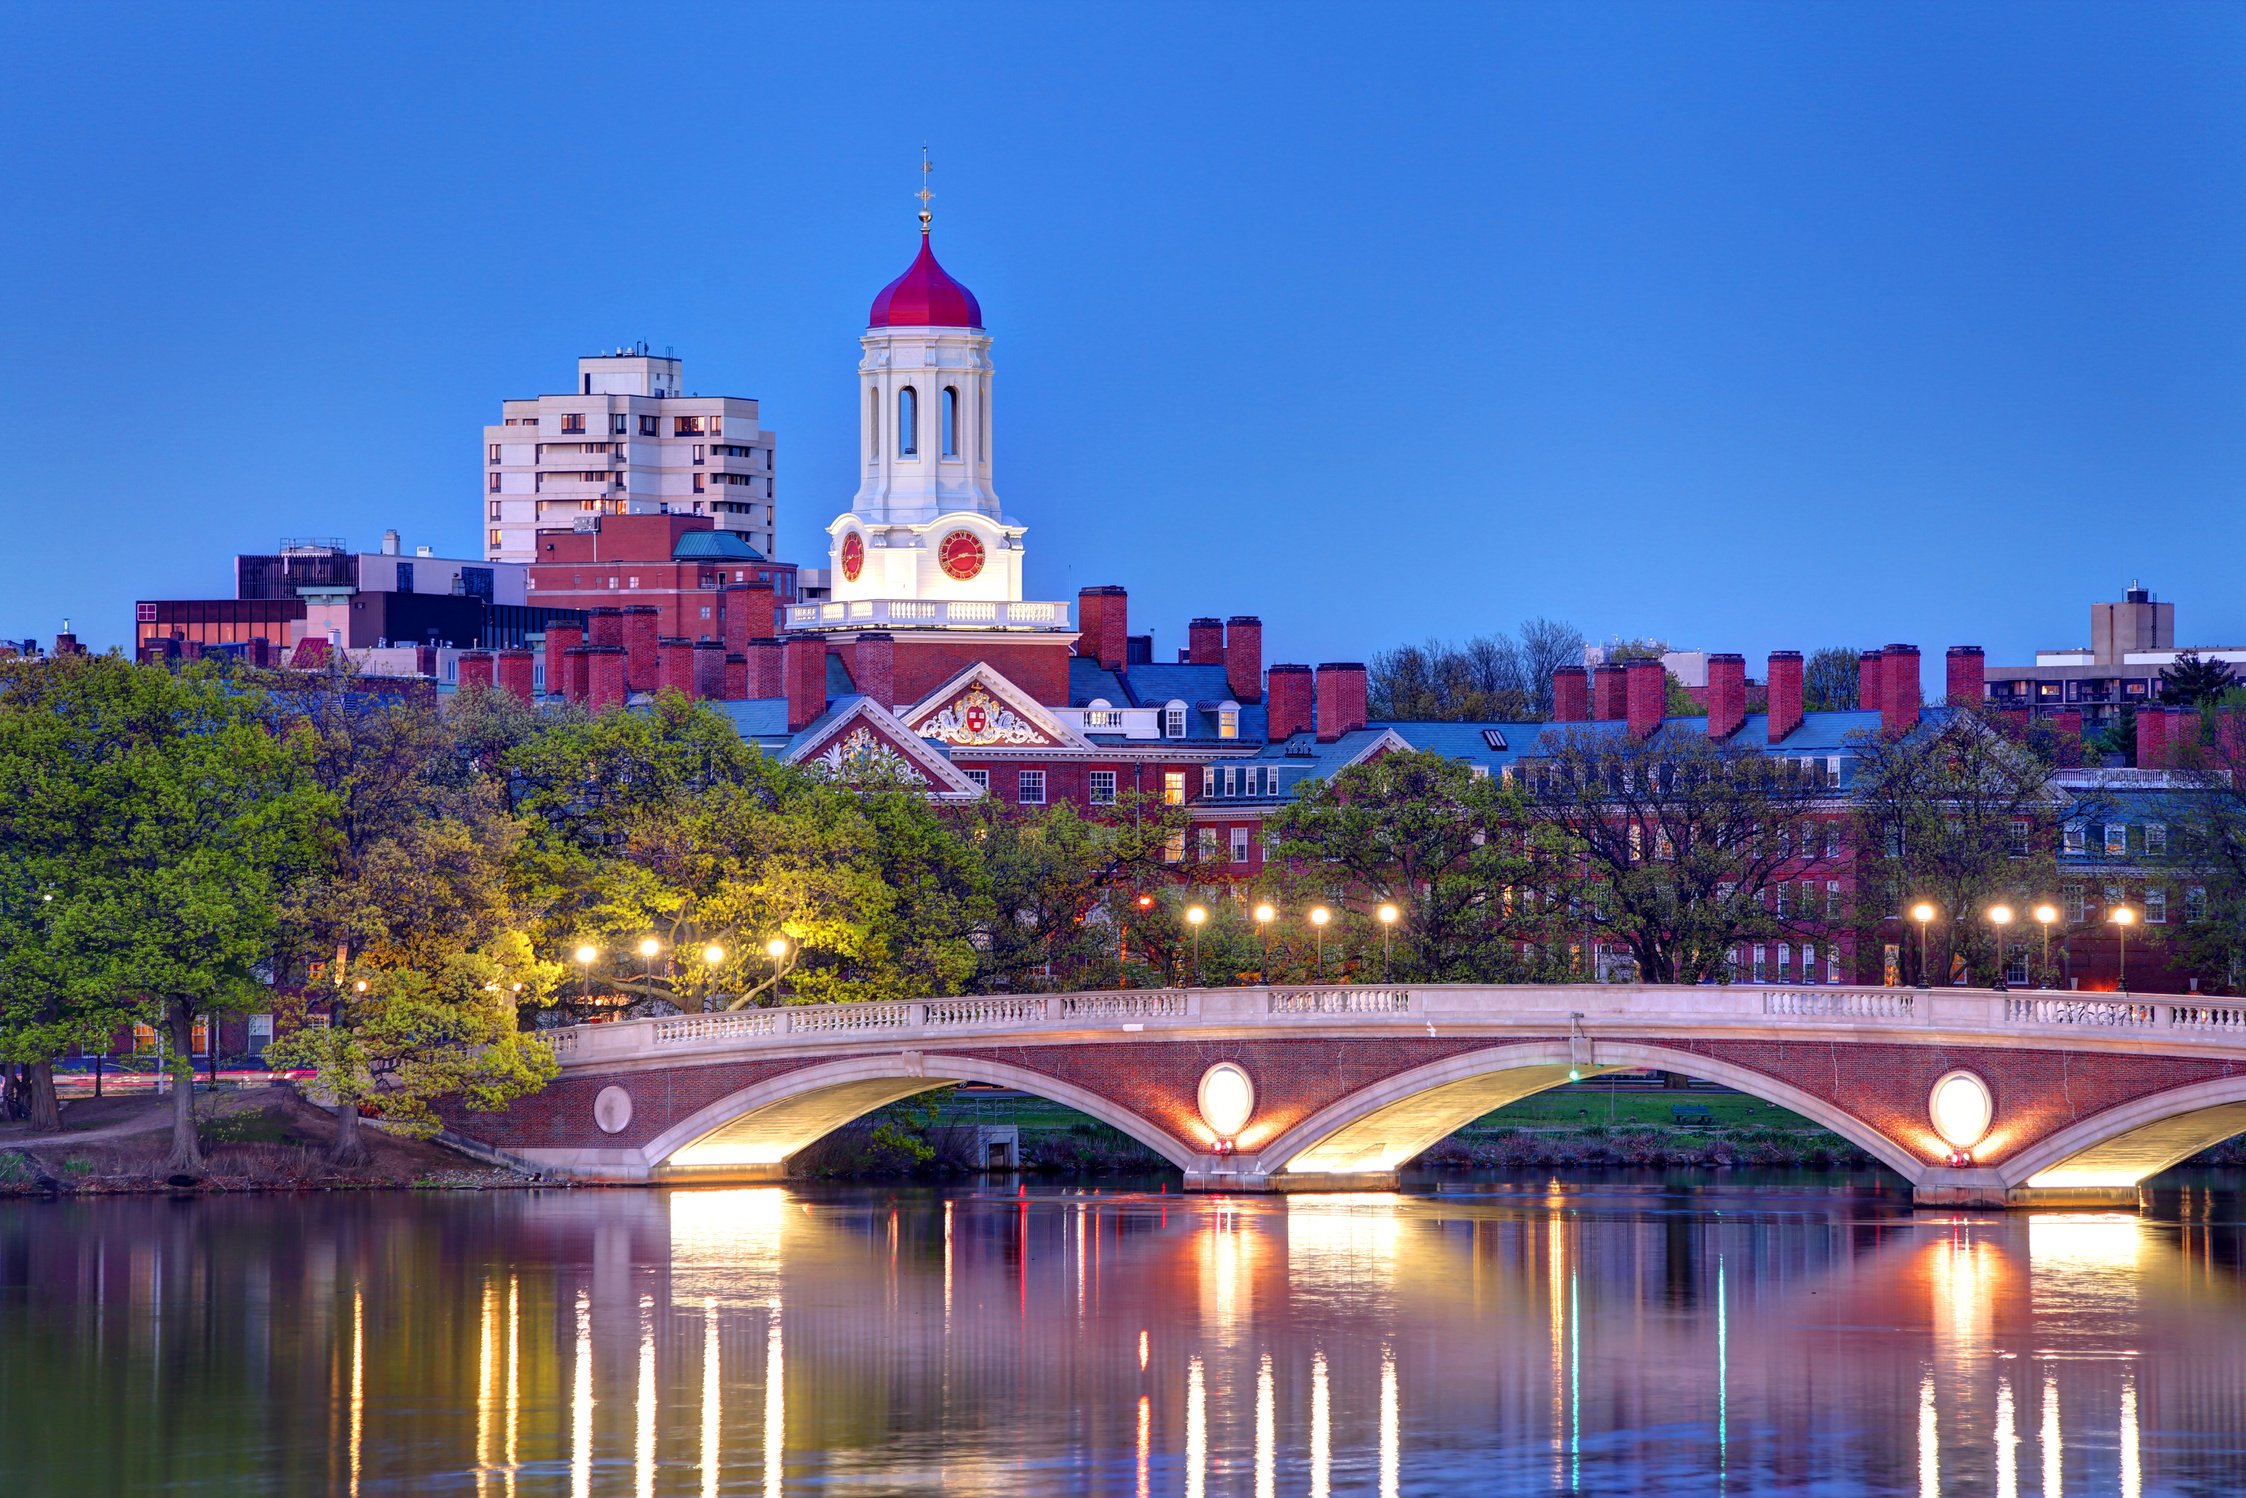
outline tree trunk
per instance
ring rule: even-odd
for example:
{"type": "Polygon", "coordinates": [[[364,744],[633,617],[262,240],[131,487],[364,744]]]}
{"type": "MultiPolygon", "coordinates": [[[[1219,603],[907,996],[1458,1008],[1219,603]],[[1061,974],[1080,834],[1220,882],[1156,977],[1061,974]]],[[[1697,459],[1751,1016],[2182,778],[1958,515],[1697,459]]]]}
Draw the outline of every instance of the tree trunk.
{"type": "Polygon", "coordinates": [[[192,1013],[186,1003],[169,1004],[168,1022],[172,1052],[168,1060],[174,1095],[172,1147],[163,1167],[170,1174],[199,1176],[205,1172],[206,1165],[197,1137],[193,1106],[194,1068],[192,1050],[192,1013]]]}
{"type": "Polygon", "coordinates": [[[359,1111],[354,1103],[338,1102],[334,1108],[336,1134],[328,1158],[331,1165],[341,1168],[357,1168],[370,1163],[371,1155],[361,1136],[359,1111]]]}
{"type": "Polygon", "coordinates": [[[24,1064],[21,1070],[31,1131],[35,1133],[58,1133],[62,1128],[51,1060],[24,1064]]]}

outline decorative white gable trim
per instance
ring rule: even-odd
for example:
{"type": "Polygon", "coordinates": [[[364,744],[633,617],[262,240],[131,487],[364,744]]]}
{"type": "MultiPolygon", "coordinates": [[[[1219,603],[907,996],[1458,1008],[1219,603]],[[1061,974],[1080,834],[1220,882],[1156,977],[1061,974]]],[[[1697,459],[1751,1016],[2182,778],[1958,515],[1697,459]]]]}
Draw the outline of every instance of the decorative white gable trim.
{"type": "Polygon", "coordinates": [[[1381,752],[1416,752],[1412,745],[1391,728],[1386,730],[1343,764],[1344,769],[1367,762],[1381,752]]]}
{"type": "Polygon", "coordinates": [[[878,768],[921,783],[932,798],[942,800],[974,800],[986,795],[985,789],[924,742],[897,715],[867,699],[860,699],[814,739],[785,754],[787,761],[814,767],[840,778],[847,778],[854,770],[878,768]]]}
{"type": "Polygon", "coordinates": [[[938,690],[899,715],[907,729],[916,736],[968,748],[1044,748],[1091,751],[1097,746],[1061,722],[1020,688],[986,663],[977,662],[965,668],[938,690]]]}

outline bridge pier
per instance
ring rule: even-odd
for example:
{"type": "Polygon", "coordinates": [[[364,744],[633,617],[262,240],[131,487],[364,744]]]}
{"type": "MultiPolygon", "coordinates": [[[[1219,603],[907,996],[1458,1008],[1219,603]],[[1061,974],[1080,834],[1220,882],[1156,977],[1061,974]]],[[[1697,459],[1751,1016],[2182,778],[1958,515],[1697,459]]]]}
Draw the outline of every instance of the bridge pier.
{"type": "Polygon", "coordinates": [[[2140,1204],[2139,1189],[2133,1185],[2103,1185],[2007,1186],[1995,1169],[1932,1169],[1913,1188],[1913,1205],[1922,1208],[1974,1208],[1997,1209],[2077,1208],[2136,1209],[2140,1204]]]}
{"type": "Polygon", "coordinates": [[[1391,1192],[1400,1188],[1400,1174],[1396,1171],[1315,1172],[1261,1171],[1251,1164],[1245,1169],[1227,1169],[1223,1161],[1215,1161],[1212,1167],[1185,1170],[1182,1188],[1189,1192],[1280,1194],[1351,1191],[1391,1192]]]}

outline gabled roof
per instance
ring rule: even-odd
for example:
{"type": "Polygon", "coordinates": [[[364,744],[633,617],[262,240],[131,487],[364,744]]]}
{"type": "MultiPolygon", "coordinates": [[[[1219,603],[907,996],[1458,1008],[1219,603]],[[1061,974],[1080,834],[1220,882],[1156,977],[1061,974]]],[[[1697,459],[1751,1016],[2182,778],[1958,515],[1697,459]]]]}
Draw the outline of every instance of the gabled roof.
{"type": "Polygon", "coordinates": [[[763,563],[768,559],[751,547],[735,532],[713,529],[683,531],[675,543],[672,557],[673,561],[719,560],[763,563]]]}
{"type": "Polygon", "coordinates": [[[1033,748],[1043,746],[1070,749],[1091,749],[1092,742],[1056,718],[1032,696],[985,662],[974,662],[898,717],[912,733],[962,747],[1033,748]],[[961,719],[960,704],[968,704],[984,718],[980,730],[961,719]]]}
{"type": "Polygon", "coordinates": [[[933,798],[945,800],[976,800],[986,793],[936,747],[922,740],[891,711],[862,696],[843,699],[794,737],[783,756],[791,763],[821,765],[845,775],[853,763],[871,760],[884,761],[906,776],[920,780],[933,798]]]}

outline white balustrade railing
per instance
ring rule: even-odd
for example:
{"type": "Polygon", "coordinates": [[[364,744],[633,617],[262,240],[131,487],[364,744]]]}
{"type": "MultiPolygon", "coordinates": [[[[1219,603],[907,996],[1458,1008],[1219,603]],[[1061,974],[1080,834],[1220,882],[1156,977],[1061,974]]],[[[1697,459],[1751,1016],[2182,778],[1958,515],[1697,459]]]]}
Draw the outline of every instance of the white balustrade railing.
{"type": "Polygon", "coordinates": [[[959,998],[925,1001],[925,1024],[931,1028],[950,1028],[991,1024],[1012,1026],[1042,1023],[1049,1017],[1050,1002],[1042,996],[1000,996],[959,998]]]}
{"type": "Polygon", "coordinates": [[[858,1004],[840,1004],[794,1008],[786,1011],[789,1033],[847,1033],[905,1028],[911,1023],[913,1004],[892,1001],[858,1004]]]}
{"type": "Polygon", "coordinates": [[[1771,1016],[1798,1017],[1843,1017],[1865,1019],[1913,1019],[1917,1013],[1913,995],[1909,990],[1885,989],[1808,989],[1766,990],[1763,996],[1763,1014],[1771,1016]]]}
{"type": "Polygon", "coordinates": [[[778,1015],[772,1011],[733,1011],[665,1017],[655,1020],[652,1027],[653,1045],[661,1047],[773,1035],[778,1032],[778,1015]]]}
{"type": "Polygon", "coordinates": [[[2170,1028],[2246,1034],[2246,1006],[2209,1003],[2168,1004],[2170,1028]]]}
{"type": "Polygon", "coordinates": [[[1119,991],[1103,993],[1073,994],[1062,996],[1063,1015],[1070,1019],[1108,1018],[1141,1020],[1149,1018],[1185,1017],[1190,1011],[1189,995],[1183,990],[1168,991],[1119,991]]]}
{"type": "Polygon", "coordinates": [[[1275,990],[1270,993],[1269,1012],[1273,1014],[1387,1014],[1409,1012],[1411,995],[1408,989],[1313,988],[1296,990],[1275,990]]]}
{"type": "Polygon", "coordinates": [[[2158,1025],[2158,1005],[2121,999],[2086,999],[2069,996],[2052,996],[2008,997],[2004,1005],[2006,1021],[2016,1023],[2111,1028],[2149,1028],[2158,1025]]]}

